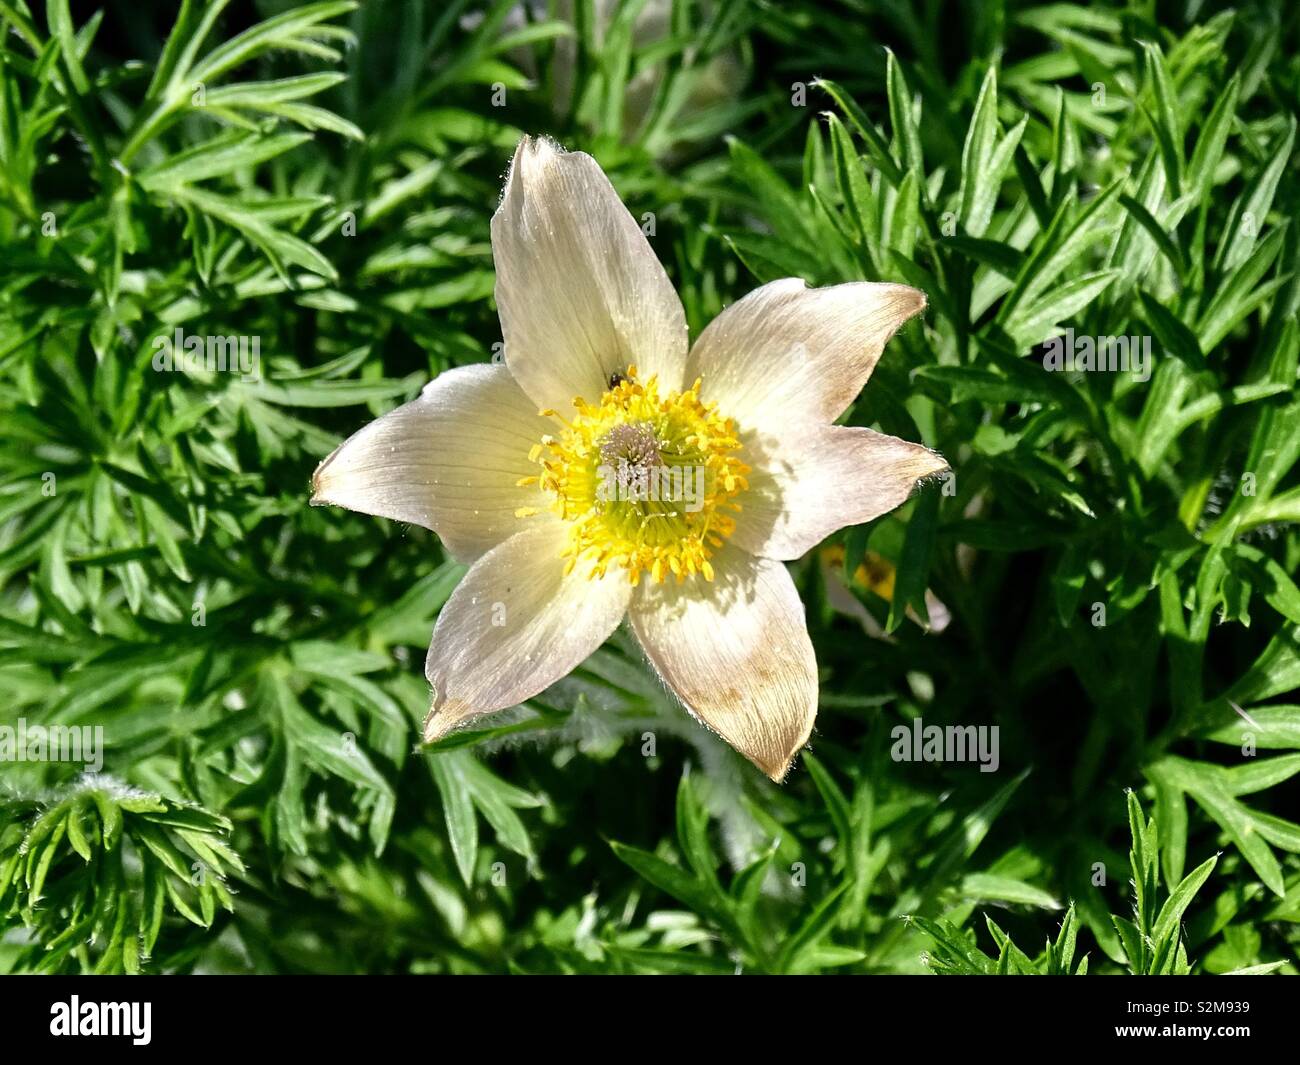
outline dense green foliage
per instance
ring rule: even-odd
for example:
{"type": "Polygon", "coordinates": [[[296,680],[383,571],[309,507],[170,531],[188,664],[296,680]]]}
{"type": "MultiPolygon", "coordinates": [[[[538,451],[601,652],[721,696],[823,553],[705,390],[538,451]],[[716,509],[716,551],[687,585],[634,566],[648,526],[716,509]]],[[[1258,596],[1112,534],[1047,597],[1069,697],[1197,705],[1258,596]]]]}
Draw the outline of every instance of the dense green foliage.
{"type": "Polygon", "coordinates": [[[1296,972],[1300,962],[1300,589],[1300,438],[1296,126],[1300,10],[1290,3],[1074,5],[788,0],[562,5],[568,19],[461,0],[115,4],[88,18],[61,1],[0,0],[0,725],[102,727],[102,772],[66,762],[0,761],[0,971],[443,971],[1296,972]],[[929,311],[897,336],[848,419],[938,448],[956,476],[794,566],[823,676],[818,731],[785,786],[774,786],[673,705],[623,635],[530,705],[425,749],[415,747],[429,693],[420,668],[434,618],[462,573],[430,533],[307,503],[311,471],[339,440],[449,367],[490,358],[499,339],[488,228],[510,152],[525,131],[598,156],[679,286],[693,333],[736,297],[773,278],[905,280],[928,293],[929,311]],[[890,730],[919,716],[929,725],[998,725],[1001,764],[896,762],[890,730]],[[1047,371],[1041,344],[1069,327],[1079,336],[1152,337],[1153,375],[1047,371]],[[156,341],[176,333],[258,337],[259,373],[155,370],[156,341]],[[656,33],[637,19],[672,7],[656,33]]]}

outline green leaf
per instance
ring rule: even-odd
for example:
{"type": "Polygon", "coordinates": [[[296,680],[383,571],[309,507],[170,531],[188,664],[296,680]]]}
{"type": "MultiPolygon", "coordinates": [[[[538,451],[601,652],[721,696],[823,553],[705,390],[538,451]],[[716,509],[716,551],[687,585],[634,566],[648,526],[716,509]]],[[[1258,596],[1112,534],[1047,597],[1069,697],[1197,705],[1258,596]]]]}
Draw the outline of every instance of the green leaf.
{"type": "Polygon", "coordinates": [[[1247,261],[1252,256],[1259,234],[1263,232],[1282,173],[1290,161],[1296,133],[1296,118],[1289,117],[1285,132],[1273,155],[1239,199],[1234,202],[1229,221],[1217,251],[1214,266],[1216,271],[1226,274],[1247,261]]]}
{"type": "Polygon", "coordinates": [[[1157,43],[1139,42],[1144,50],[1147,77],[1152,87],[1155,103],[1155,117],[1150,120],[1158,141],[1171,195],[1176,198],[1180,195],[1182,182],[1182,150],[1183,136],[1178,117],[1178,99],[1163,53],[1157,43]]]}
{"type": "Polygon", "coordinates": [[[1015,878],[983,873],[971,873],[962,878],[961,893],[972,899],[1004,902],[1050,909],[1061,909],[1061,903],[1048,892],[1015,878]]]}
{"type": "Polygon", "coordinates": [[[897,571],[886,630],[893,633],[902,624],[909,606],[915,610],[922,624],[929,625],[929,614],[925,599],[939,510],[940,493],[932,487],[922,491],[913,510],[897,571]]]}
{"type": "Polygon", "coordinates": [[[1241,82],[1239,73],[1234,73],[1222,93],[1217,96],[1214,106],[1200,133],[1187,170],[1187,182],[1190,188],[1190,195],[1199,200],[1208,192],[1221,159],[1237,108],[1241,82]]]}
{"type": "Polygon", "coordinates": [[[1000,322],[1010,321],[1023,303],[1034,299],[1067,268],[1078,261],[1092,243],[1109,234],[1109,221],[1123,182],[1117,181],[1101,192],[1073,218],[1072,203],[1068,198],[1062,202],[1048,229],[1040,236],[1035,250],[1026,261],[1012,290],[1003,302],[997,317],[1000,322]]]}
{"type": "Polygon", "coordinates": [[[169,190],[173,192],[181,186],[230,174],[237,170],[253,167],[278,156],[311,139],[309,134],[289,133],[267,136],[235,131],[171,156],[157,165],[139,173],[136,179],[141,186],[152,191],[169,190]]]}
{"type": "Polygon", "coordinates": [[[1207,734],[1209,739],[1239,747],[1249,741],[1258,749],[1300,748],[1300,705],[1269,705],[1243,709],[1249,716],[1249,720],[1235,714],[1231,720],[1207,734]]]}
{"type": "Polygon", "coordinates": [[[725,910],[719,910],[713,894],[704,883],[694,876],[648,852],[611,840],[610,845],[616,856],[652,885],[686,905],[697,913],[725,926],[732,924],[725,910]]]}
{"type": "Polygon", "coordinates": [[[429,767],[442,798],[445,819],[454,858],[462,879],[468,888],[472,885],[478,850],[478,825],[470,792],[457,768],[454,753],[428,756],[429,767]]]}
{"type": "Polygon", "coordinates": [[[840,898],[848,888],[848,883],[842,883],[818,903],[814,910],[785,944],[778,962],[778,970],[782,972],[798,971],[802,962],[806,962],[809,952],[820,946],[821,940],[834,928],[834,920],[840,898]]]}
{"type": "Polygon", "coordinates": [[[912,97],[901,68],[892,50],[887,49],[886,80],[888,101],[892,128],[900,151],[899,157],[903,170],[920,178],[925,172],[919,133],[912,97]]]}
{"type": "Polygon", "coordinates": [[[863,140],[872,161],[891,185],[896,187],[902,182],[904,174],[892,154],[884,137],[850,96],[836,82],[817,77],[812,84],[829,94],[863,140]]]}
{"type": "Polygon", "coordinates": [[[1204,884],[1217,863],[1217,857],[1212,857],[1199,866],[1184,878],[1172,892],[1161,908],[1154,927],[1153,938],[1157,944],[1164,942],[1175,934],[1179,922],[1197,893],[1204,884]]]}

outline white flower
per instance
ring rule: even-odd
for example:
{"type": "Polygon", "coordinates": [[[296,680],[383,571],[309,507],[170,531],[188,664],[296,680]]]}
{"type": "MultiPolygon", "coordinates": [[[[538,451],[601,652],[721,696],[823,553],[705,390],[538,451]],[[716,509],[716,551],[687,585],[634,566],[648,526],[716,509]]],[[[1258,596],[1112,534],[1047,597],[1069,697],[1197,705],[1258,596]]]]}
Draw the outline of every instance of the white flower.
{"type": "Polygon", "coordinates": [[[785,566],[842,526],[867,522],[905,502],[918,480],[947,468],[943,458],[923,447],[866,429],[832,425],[864,386],[891,335],[926,304],[921,292],[903,285],[858,282],[811,290],[798,278],[768,283],[726,309],[690,345],[683,308],[653,250],[594,159],[527,137],[519,146],[491,229],[506,365],[471,365],[444,372],[415,400],[370,423],[339,447],[315,472],[313,500],[433,529],[456,558],[473,564],[437,618],[425,670],[434,692],[424,737],[430,741],[477,716],[517,705],[562,678],[602,644],[625,617],[660,677],[694,716],[777,781],[810,736],[818,701],[817,669],[800,599],[785,566]]]}

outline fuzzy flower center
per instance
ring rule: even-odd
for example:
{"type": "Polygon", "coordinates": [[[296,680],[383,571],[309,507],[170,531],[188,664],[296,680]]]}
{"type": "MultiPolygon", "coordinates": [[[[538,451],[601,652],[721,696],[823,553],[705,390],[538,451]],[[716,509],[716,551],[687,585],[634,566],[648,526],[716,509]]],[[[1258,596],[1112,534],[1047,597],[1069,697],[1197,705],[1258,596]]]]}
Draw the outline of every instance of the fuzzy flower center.
{"type": "MultiPolygon", "coordinates": [[[[746,488],[749,469],[737,456],[740,446],[733,423],[699,400],[700,380],[684,392],[661,394],[654,376],[641,383],[634,365],[625,374],[615,374],[595,406],[581,397],[574,398],[575,415],[569,420],[550,410],[540,413],[557,419],[562,428],[533,447],[529,457],[541,465],[541,474],[520,480],[520,486],[540,485],[555,512],[570,525],[566,573],[586,560],[593,578],[603,576],[611,565],[623,567],[633,585],[638,584],[643,572],[662,583],[670,573],[680,582],[698,573],[712,581],[711,555],[735,529],[734,519],[726,512],[741,510],[733,498],[746,488]]],[[[522,517],[537,513],[537,508],[521,507],[517,513],[522,517]]]]}

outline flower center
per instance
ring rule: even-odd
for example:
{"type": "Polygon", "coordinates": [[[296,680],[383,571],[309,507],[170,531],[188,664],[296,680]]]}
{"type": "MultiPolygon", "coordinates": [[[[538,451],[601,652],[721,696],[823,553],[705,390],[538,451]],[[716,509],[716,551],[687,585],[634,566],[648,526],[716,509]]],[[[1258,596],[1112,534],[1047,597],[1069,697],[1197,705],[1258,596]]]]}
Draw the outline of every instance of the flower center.
{"type": "MultiPolygon", "coordinates": [[[[734,497],[748,487],[745,476],[750,470],[736,455],[740,448],[733,423],[699,400],[700,380],[685,391],[661,396],[655,377],[640,383],[634,365],[624,374],[615,374],[596,406],[579,397],[573,401],[576,412],[571,421],[550,410],[540,412],[561,422],[559,433],[542,437],[529,456],[543,467],[540,475],[521,479],[520,486],[538,484],[551,499],[552,509],[570,524],[570,540],[564,551],[568,573],[582,560],[591,563],[589,577],[602,577],[610,565],[622,566],[634,586],[645,571],[658,583],[671,574],[680,582],[698,573],[712,581],[711,555],[735,529],[734,519],[725,511],[740,511],[734,497]]],[[[525,506],[517,512],[522,518],[538,511],[525,506]]]]}

